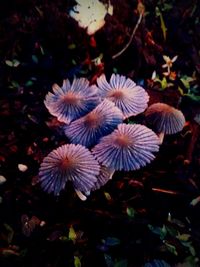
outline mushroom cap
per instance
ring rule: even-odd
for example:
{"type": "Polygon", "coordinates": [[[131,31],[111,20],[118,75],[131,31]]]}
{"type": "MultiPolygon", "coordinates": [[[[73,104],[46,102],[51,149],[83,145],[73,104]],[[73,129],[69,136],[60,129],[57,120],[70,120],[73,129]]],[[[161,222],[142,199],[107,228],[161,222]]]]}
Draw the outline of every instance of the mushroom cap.
{"type": "Polygon", "coordinates": [[[164,132],[162,133],[166,134],[174,134],[182,130],[184,126],[185,122],[185,118],[182,112],[179,110],[167,104],[163,103],[155,103],[148,107],[148,108],[145,113],[145,116],[148,123],[153,126],[158,133],[164,132]]]}
{"type": "Polygon", "coordinates": [[[171,265],[169,265],[166,261],[161,259],[162,260],[155,259],[149,262],[146,262],[144,265],[144,267],[151,267],[155,266],[164,267],[171,267],[171,265]]]}
{"type": "Polygon", "coordinates": [[[98,78],[97,79],[97,84],[99,88],[99,93],[102,98],[106,98],[111,101],[115,103],[115,104],[122,112],[124,116],[124,119],[133,116],[135,116],[142,112],[147,108],[147,104],[149,100],[149,96],[145,90],[141,86],[137,86],[130,78],[125,78],[127,77],[117,74],[112,74],[111,79],[110,77],[110,82],[108,83],[104,74],[103,74],[98,78]]]}
{"type": "Polygon", "coordinates": [[[53,93],[49,92],[46,96],[44,103],[49,112],[54,116],[61,122],[63,122],[67,124],[76,119],[88,113],[92,110],[99,104],[100,100],[96,93],[97,93],[97,86],[89,86],[89,81],[85,78],[75,78],[71,85],[68,79],[64,80],[61,88],[56,84],[53,85],[53,93]]]}
{"type": "Polygon", "coordinates": [[[123,115],[121,111],[115,106],[113,102],[106,99],[101,103],[92,111],[83,117],[79,118],[79,119],[74,121],[70,124],[64,127],[66,136],[69,138],[72,143],[81,144],[89,147],[94,145],[98,142],[101,137],[109,134],[116,128],[118,124],[122,123],[123,119],[123,115]]]}
{"type": "Polygon", "coordinates": [[[92,191],[100,189],[101,187],[105,185],[108,181],[112,179],[113,173],[114,175],[115,170],[102,165],[100,165],[100,172],[98,176],[97,175],[97,180],[94,185],[92,189],[92,191]]]}
{"type": "Polygon", "coordinates": [[[157,152],[159,149],[159,140],[156,134],[150,129],[143,125],[137,124],[130,125],[124,124],[119,124],[117,129],[114,130],[111,134],[104,137],[99,142],[92,150],[93,153],[99,162],[107,167],[112,168],[116,170],[123,170],[127,171],[139,169],[152,161],[155,157],[152,152],[157,152]]]}
{"type": "Polygon", "coordinates": [[[42,188],[49,193],[53,192],[55,195],[59,195],[60,191],[65,187],[67,181],[71,181],[75,188],[80,191],[86,192],[91,190],[97,180],[96,176],[99,174],[100,167],[98,163],[92,154],[88,149],[81,145],[68,144],[59,147],[48,154],[43,160],[40,166],[39,173],[39,179],[41,183],[42,188]]]}

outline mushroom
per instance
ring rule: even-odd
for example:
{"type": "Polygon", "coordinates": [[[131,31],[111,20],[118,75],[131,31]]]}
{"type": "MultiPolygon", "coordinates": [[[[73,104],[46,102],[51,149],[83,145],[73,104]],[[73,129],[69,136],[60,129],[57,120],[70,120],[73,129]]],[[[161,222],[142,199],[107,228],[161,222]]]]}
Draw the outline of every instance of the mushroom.
{"type": "Polygon", "coordinates": [[[99,93],[102,98],[106,98],[111,101],[115,103],[115,104],[122,112],[124,116],[124,119],[133,116],[135,116],[142,112],[147,108],[147,104],[149,100],[149,96],[145,90],[140,86],[138,86],[129,78],[125,78],[127,77],[117,74],[112,74],[111,78],[110,79],[110,83],[108,83],[106,79],[105,74],[103,74],[98,78],[97,79],[97,84],[99,88],[99,93]]]}
{"type": "Polygon", "coordinates": [[[74,121],[70,124],[65,126],[64,129],[66,135],[70,140],[73,143],[85,145],[86,147],[90,147],[94,145],[98,142],[101,137],[109,134],[116,128],[118,124],[122,123],[123,119],[123,115],[121,111],[115,106],[113,102],[106,99],[101,103],[92,111],[83,117],[79,118],[79,119],[74,121]]]}
{"type": "Polygon", "coordinates": [[[179,110],[167,104],[163,103],[155,103],[148,107],[148,108],[145,113],[146,120],[148,124],[152,126],[158,134],[159,139],[161,144],[163,143],[164,135],[167,134],[174,134],[181,131],[183,129],[185,122],[185,118],[182,112],[179,110]]]}
{"type": "Polygon", "coordinates": [[[75,120],[88,113],[92,110],[98,105],[100,101],[96,94],[97,92],[97,87],[94,85],[89,87],[89,82],[86,78],[81,78],[77,79],[75,78],[71,85],[68,79],[64,80],[61,88],[56,84],[53,85],[53,93],[49,92],[46,96],[44,103],[49,112],[54,116],[61,122],[68,124],[72,121],[75,120]]]}
{"type": "Polygon", "coordinates": [[[43,160],[40,166],[39,173],[39,180],[44,191],[46,191],[49,193],[53,192],[55,195],[59,195],[61,190],[64,189],[67,181],[71,181],[74,187],[76,192],[84,192],[83,193],[90,191],[94,186],[97,180],[97,175],[99,175],[100,167],[97,161],[92,154],[88,149],[81,145],[68,144],[59,147],[48,154],[43,160]]]}
{"type": "Polygon", "coordinates": [[[155,157],[153,153],[159,151],[159,141],[157,135],[150,129],[143,125],[138,124],[128,125],[123,123],[118,125],[118,128],[114,130],[111,134],[101,138],[100,142],[92,149],[92,152],[100,163],[106,166],[115,170],[123,170],[127,171],[139,169],[152,161],[155,157]]]}
{"type": "Polygon", "coordinates": [[[115,171],[115,170],[102,165],[100,165],[100,172],[98,176],[97,175],[97,180],[92,188],[92,191],[99,189],[103,186],[110,180],[111,180],[113,175],[115,171]]]}

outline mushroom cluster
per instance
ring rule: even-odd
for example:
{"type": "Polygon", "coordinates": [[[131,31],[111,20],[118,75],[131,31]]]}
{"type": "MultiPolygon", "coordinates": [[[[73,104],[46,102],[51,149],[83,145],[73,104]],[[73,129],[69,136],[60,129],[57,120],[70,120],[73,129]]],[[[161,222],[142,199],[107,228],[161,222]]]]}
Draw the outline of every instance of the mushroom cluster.
{"type": "MultiPolygon", "coordinates": [[[[63,130],[70,143],[59,147],[51,152],[44,158],[39,170],[39,180],[44,191],[58,195],[64,189],[67,182],[70,181],[80,199],[85,200],[91,191],[97,190],[108,182],[112,177],[116,170],[132,171],[145,166],[155,158],[154,152],[158,152],[160,143],[159,139],[156,133],[146,126],[139,124],[127,124],[126,119],[144,112],[148,106],[149,97],[145,89],[135,84],[131,79],[119,74],[112,74],[109,83],[103,73],[97,80],[97,85],[90,85],[89,81],[85,78],[75,78],[71,84],[69,80],[64,80],[61,88],[57,84],[53,85],[53,93],[49,92],[46,96],[44,103],[51,115],[57,117],[57,120],[63,123],[63,130]]],[[[177,128],[180,130],[183,120],[179,123],[173,116],[170,119],[166,110],[165,116],[171,129],[177,128]],[[176,125],[172,127],[173,120],[176,125]]],[[[151,109],[145,114],[150,118],[154,118],[151,109]]],[[[158,129],[163,131],[162,127],[164,118],[158,125],[158,129]]]]}
{"type": "Polygon", "coordinates": [[[160,142],[160,144],[162,144],[164,137],[164,135],[169,135],[174,134],[179,132],[183,129],[185,122],[185,118],[183,114],[180,110],[176,109],[173,107],[164,103],[155,103],[148,107],[148,108],[145,113],[145,116],[148,124],[152,126],[158,135],[160,142]]]}

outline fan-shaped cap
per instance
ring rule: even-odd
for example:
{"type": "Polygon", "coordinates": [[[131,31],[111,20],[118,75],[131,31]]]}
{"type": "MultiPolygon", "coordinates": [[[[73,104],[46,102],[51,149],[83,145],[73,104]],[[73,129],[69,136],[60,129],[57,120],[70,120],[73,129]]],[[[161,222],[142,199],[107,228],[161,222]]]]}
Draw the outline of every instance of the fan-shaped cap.
{"type": "Polygon", "coordinates": [[[112,74],[111,78],[110,79],[110,83],[108,83],[104,74],[103,74],[97,79],[97,83],[100,90],[99,91],[100,96],[109,100],[115,103],[115,104],[122,112],[124,116],[124,118],[126,118],[137,115],[142,112],[147,108],[147,104],[149,100],[149,97],[146,91],[141,87],[136,85],[130,78],[125,78],[127,77],[117,74],[112,74]]]}
{"type": "Polygon", "coordinates": [[[170,265],[165,261],[161,259],[162,260],[158,259],[160,260],[157,259],[155,259],[150,262],[145,263],[144,266],[145,267],[157,267],[155,266],[160,267],[171,267],[171,265],[170,265]]]}
{"type": "Polygon", "coordinates": [[[159,149],[159,140],[156,134],[150,129],[143,125],[136,124],[132,125],[123,124],[119,124],[117,129],[116,129],[109,135],[102,138],[99,143],[91,150],[96,157],[99,162],[107,167],[112,168],[116,170],[122,170],[128,171],[138,169],[143,166],[152,161],[155,157],[152,152],[157,152],[159,149]]]}
{"type": "Polygon", "coordinates": [[[96,107],[100,101],[96,94],[97,92],[97,86],[89,86],[89,81],[84,78],[75,78],[71,85],[68,79],[64,80],[61,88],[56,84],[53,85],[53,93],[49,92],[46,96],[44,103],[47,108],[52,115],[57,117],[60,122],[69,123],[88,113],[96,107]]]}
{"type": "Polygon", "coordinates": [[[39,179],[41,183],[42,188],[49,193],[53,192],[55,195],[59,195],[60,191],[65,187],[67,181],[71,181],[77,191],[78,190],[84,192],[90,191],[93,186],[97,180],[96,176],[99,174],[100,167],[98,163],[94,157],[88,149],[80,145],[68,144],[59,147],[51,152],[46,156],[41,164],[39,171],[39,179]]]}
{"type": "Polygon", "coordinates": [[[155,103],[148,107],[148,108],[145,113],[145,116],[148,123],[153,126],[158,133],[170,134],[174,134],[182,130],[185,123],[185,118],[182,112],[179,110],[167,104],[163,103],[155,103]]]}
{"type": "Polygon", "coordinates": [[[84,145],[88,147],[94,145],[98,142],[101,137],[109,134],[116,128],[118,124],[122,123],[123,119],[123,114],[112,102],[108,100],[104,100],[103,102],[98,105],[95,109],[83,117],[73,122],[65,127],[65,135],[69,138],[71,142],[84,145]]]}
{"type": "Polygon", "coordinates": [[[115,171],[115,170],[102,165],[100,167],[100,172],[98,176],[97,175],[97,180],[94,185],[92,189],[93,191],[99,189],[103,186],[110,180],[111,180],[113,175],[115,171]]]}

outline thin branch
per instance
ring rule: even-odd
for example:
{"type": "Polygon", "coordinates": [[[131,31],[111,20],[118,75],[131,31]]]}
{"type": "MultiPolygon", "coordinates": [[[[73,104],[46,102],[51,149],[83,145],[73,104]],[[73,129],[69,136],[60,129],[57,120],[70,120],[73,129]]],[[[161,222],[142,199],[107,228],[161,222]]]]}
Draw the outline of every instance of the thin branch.
{"type": "Polygon", "coordinates": [[[191,130],[192,134],[190,142],[186,153],[186,157],[185,162],[188,162],[188,164],[192,162],[194,150],[195,150],[196,146],[199,136],[200,131],[200,127],[197,123],[193,122],[192,124],[191,122],[191,130]]]}
{"type": "Polygon", "coordinates": [[[124,53],[127,48],[128,48],[131,43],[136,32],[141,22],[143,17],[143,13],[140,13],[140,15],[138,19],[137,23],[134,28],[128,43],[126,45],[123,49],[114,55],[113,54],[112,59],[116,59],[118,57],[123,53],[124,53]]]}
{"type": "Polygon", "coordinates": [[[162,193],[173,195],[185,195],[183,194],[182,193],[177,191],[169,190],[158,188],[152,188],[152,191],[162,193]]]}

